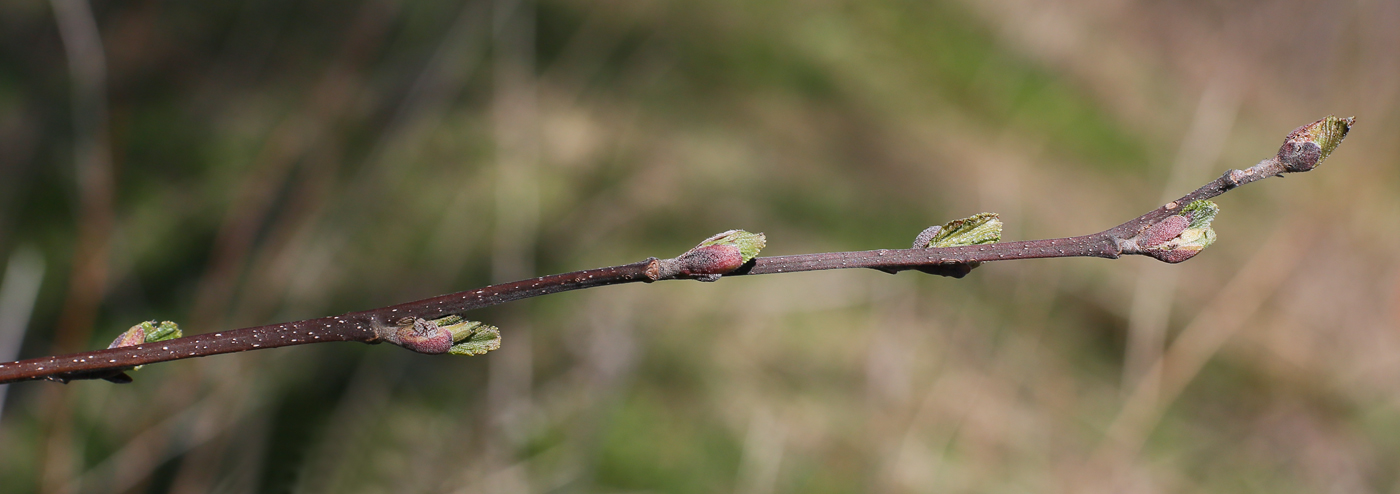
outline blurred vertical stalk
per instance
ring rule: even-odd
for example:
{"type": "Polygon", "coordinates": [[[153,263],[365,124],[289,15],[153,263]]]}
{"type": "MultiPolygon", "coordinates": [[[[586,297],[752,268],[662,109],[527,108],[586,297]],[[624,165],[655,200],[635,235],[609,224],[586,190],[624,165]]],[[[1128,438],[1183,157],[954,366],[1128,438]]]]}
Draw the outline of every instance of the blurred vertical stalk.
{"type": "MultiPolygon", "coordinates": [[[[45,260],[40,252],[31,247],[23,246],[12,253],[6,267],[3,280],[0,284],[0,361],[15,360],[18,356],[25,332],[30,319],[45,270],[45,260]]],[[[2,423],[4,407],[8,385],[0,385],[0,423],[2,423]]]]}
{"type": "MultiPolygon", "coordinates": [[[[224,326],[234,319],[260,320],[284,301],[289,280],[278,264],[279,259],[300,257],[307,247],[306,239],[324,207],[328,185],[344,161],[337,152],[344,146],[340,126],[358,121],[355,101],[365,94],[365,75],[399,18],[401,3],[390,0],[366,0],[355,4],[355,13],[345,25],[334,53],[313,84],[307,88],[300,104],[292,108],[271,129],[247,168],[230,187],[233,192],[213,243],[210,258],[196,290],[187,327],[208,328],[224,326]]],[[[220,433],[186,450],[167,489],[173,493],[209,492],[225,473],[226,463],[237,457],[240,437],[220,433]]],[[[186,374],[168,385],[166,389],[183,389],[182,403],[169,406],[193,406],[201,380],[254,379],[264,370],[256,366],[186,374]]],[[[233,427],[233,417],[224,417],[221,427],[233,427]]]]}
{"type": "Polygon", "coordinates": [[[1301,219],[1279,227],[1259,245],[1263,246],[1209,299],[1210,303],[1196,313],[1161,356],[1149,369],[1151,386],[1139,385],[1132,389],[1118,413],[1105,432],[1104,439],[1087,463],[1105,478],[1115,478],[1136,462],[1153,431],[1157,428],[1167,410],[1228,340],[1247,325],[1304,263],[1317,240],[1309,239],[1304,233],[1321,221],[1314,217],[1301,219]]]}
{"type": "MultiPolygon", "coordinates": [[[[114,219],[113,209],[114,181],[111,158],[106,86],[107,70],[103,45],[93,12],[86,0],[50,0],[69,69],[72,103],[74,161],[78,195],[77,232],[67,294],[60,311],[52,346],[53,353],[66,353],[81,350],[90,336],[98,307],[105,294],[108,275],[108,256],[114,219]]],[[[72,477],[75,458],[82,457],[74,449],[65,389],[56,387],[45,393],[44,402],[47,438],[46,449],[42,456],[41,487],[42,492],[52,492],[72,477]]]]}
{"type": "Polygon", "coordinates": [[[79,351],[90,334],[97,306],[103,296],[108,274],[107,257],[113,221],[113,175],[110,150],[106,85],[106,67],[102,43],[92,11],[85,0],[51,0],[52,5],[67,58],[72,87],[72,106],[74,154],[79,204],[78,233],[68,292],[58,323],[54,352],[59,353],[79,351]]]}
{"type": "MultiPolygon", "coordinates": [[[[344,36],[335,54],[315,84],[308,89],[301,105],[293,109],[274,126],[236,185],[213,245],[210,260],[197,288],[188,326],[202,328],[222,326],[228,319],[241,291],[247,288],[242,276],[252,271],[255,260],[275,250],[264,241],[275,232],[296,228],[296,222],[315,213],[277,209],[281,191],[291,186],[301,196],[314,196],[321,192],[316,187],[324,183],[342,163],[333,153],[341,147],[336,126],[355,118],[353,101],[362,96],[366,68],[374,59],[399,14],[399,3],[388,0],[366,0],[360,4],[352,21],[345,26],[344,36]],[[313,178],[298,177],[299,171],[313,178]]],[[[310,204],[316,204],[317,199],[305,199],[310,204]]]]}
{"type": "MultiPolygon", "coordinates": [[[[533,277],[535,245],[539,219],[539,192],[536,169],[539,161],[537,90],[535,71],[536,10],[532,0],[492,0],[493,58],[493,91],[492,112],[496,158],[496,202],[492,252],[492,279],[497,283],[533,277]]],[[[488,434],[492,490],[498,492],[528,490],[525,477],[518,468],[512,468],[521,419],[531,407],[532,360],[529,329],[522,317],[507,317],[513,321],[501,326],[508,332],[509,343],[489,357],[488,403],[493,431],[488,434]]]]}
{"type": "Polygon", "coordinates": [[[784,454],[787,429],[783,423],[777,419],[769,409],[761,406],[755,408],[744,440],[735,492],[739,494],[770,494],[776,491],[780,468],[784,454]]]}
{"type": "Polygon", "coordinates": [[[495,0],[493,4],[494,58],[493,62],[494,88],[492,111],[497,166],[496,211],[492,264],[492,281],[498,283],[523,279],[534,275],[534,239],[539,219],[539,194],[536,173],[539,160],[537,90],[534,72],[535,7],[529,0],[495,0]]]}
{"type": "MultiPolygon", "coordinates": [[[[1166,263],[1145,263],[1137,281],[1130,310],[1126,353],[1121,385],[1121,389],[1125,399],[1136,386],[1156,387],[1155,376],[1150,370],[1162,356],[1164,348],[1179,271],[1166,263]]],[[[1161,203],[1175,199],[1181,190],[1189,188],[1191,183],[1219,158],[1234,126],[1240,103],[1239,91],[1234,80],[1225,75],[1212,81],[1203,92],[1185,136],[1182,141],[1163,191],[1161,203]]]]}
{"type": "MultiPolygon", "coordinates": [[[[419,138],[439,130],[477,73],[482,71],[491,41],[491,0],[468,0],[460,8],[460,12],[434,51],[431,58],[397,107],[368,156],[364,170],[351,187],[350,197],[360,197],[390,188],[404,179],[403,167],[393,165],[417,161],[426,150],[419,138]]],[[[462,187],[444,208],[440,227],[433,230],[431,248],[436,278],[432,286],[447,287],[456,279],[471,256],[461,254],[462,245],[471,240],[466,225],[482,222],[481,210],[467,205],[478,196],[471,187],[462,187]]]]}

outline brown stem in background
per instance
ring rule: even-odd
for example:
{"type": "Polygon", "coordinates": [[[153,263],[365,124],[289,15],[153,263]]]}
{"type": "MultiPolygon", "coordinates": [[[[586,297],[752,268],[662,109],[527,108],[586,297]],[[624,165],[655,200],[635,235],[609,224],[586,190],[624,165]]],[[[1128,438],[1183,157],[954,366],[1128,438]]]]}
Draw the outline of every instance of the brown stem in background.
{"type": "Polygon", "coordinates": [[[349,110],[362,85],[358,72],[382,42],[397,8],[385,2],[366,2],[361,7],[354,22],[348,27],[345,41],[317,84],[307,91],[306,104],[275,126],[252,164],[252,169],[239,185],[213,244],[210,263],[197,288],[190,321],[197,325],[210,324],[224,320],[236,294],[238,279],[251,258],[257,254],[258,232],[269,224],[290,220],[272,214],[278,191],[285,186],[298,166],[332,168],[339,163],[310,161],[303,165],[299,160],[316,153],[318,146],[334,146],[340,143],[328,143],[327,130],[349,110]]]}
{"type": "MultiPolygon", "coordinates": [[[[108,259],[114,220],[114,181],[108,112],[107,67],[103,44],[94,14],[87,0],[50,0],[51,7],[68,64],[73,132],[73,156],[78,197],[77,229],[68,287],[53,336],[52,351],[57,353],[74,351],[85,347],[91,335],[98,308],[106,293],[109,275],[108,259]]],[[[67,418],[71,412],[66,393],[51,391],[43,395],[43,429],[48,439],[39,455],[40,492],[51,492],[73,473],[72,424],[67,418]]]]}
{"type": "Polygon", "coordinates": [[[107,255],[113,223],[113,176],[108,129],[105,56],[93,13],[85,0],[53,0],[52,5],[68,61],[72,87],[72,113],[74,132],[74,156],[79,204],[78,231],[70,278],[70,286],[57,327],[54,351],[72,351],[84,345],[90,333],[97,306],[104,294],[108,272],[107,255]]]}
{"type": "MultiPolygon", "coordinates": [[[[850,268],[870,268],[890,272],[912,269],[933,270],[972,263],[1035,258],[1096,257],[1115,259],[1125,254],[1147,255],[1168,262],[1181,262],[1199,251],[1161,250],[1153,236],[1192,203],[1211,198],[1245,184],[1286,173],[1309,171],[1328,156],[1349,130],[1353,120],[1330,117],[1297,129],[1286,138],[1277,155],[1245,170],[1234,170],[1180,198],[1125,223],[1099,233],[1075,237],[938,248],[890,249],[764,257],[742,262],[730,255],[734,247],[712,243],[732,231],[714,237],[675,259],[652,258],[635,263],[522,280],[375,309],[329,317],[232,330],[97,351],[0,364],[0,383],[42,379],[65,381],[76,379],[111,378],[137,365],[218,354],[333,341],[392,342],[425,353],[443,353],[444,348],[429,351],[404,335],[426,336],[424,322],[521,299],[605,285],[677,279],[713,281],[722,276],[770,274],[850,268]]],[[[966,271],[949,274],[958,278],[966,271]]]]}

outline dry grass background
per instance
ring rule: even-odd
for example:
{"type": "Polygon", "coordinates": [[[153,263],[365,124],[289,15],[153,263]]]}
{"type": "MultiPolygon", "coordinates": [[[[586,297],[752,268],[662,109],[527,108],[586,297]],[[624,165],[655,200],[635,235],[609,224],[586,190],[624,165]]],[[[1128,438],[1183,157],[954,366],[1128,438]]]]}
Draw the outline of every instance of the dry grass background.
{"type": "Polygon", "coordinates": [[[0,251],[8,261],[0,304],[0,351],[27,357],[101,345],[139,319],[173,319],[195,333],[357,310],[511,279],[674,254],[729,227],[768,233],[768,254],[902,247],[923,227],[984,210],[1002,213],[1009,239],[1075,235],[1108,228],[1220,174],[1269,156],[1290,129],[1330,113],[1357,116],[1357,129],[1325,165],[1310,174],[1262,183],[1222,196],[1218,243],[1190,262],[1169,267],[1145,258],[1045,260],[987,264],[963,280],[873,272],[831,272],[606,288],[540,298],[473,314],[504,329],[503,350],[478,358],[416,356],[393,348],[345,344],[299,347],[148,366],[127,386],[96,382],[10,385],[0,421],[0,492],[109,492],[1400,492],[1400,167],[1400,20],[1400,3],[1063,0],[722,2],[581,1],[135,2],[94,2],[86,25],[83,2],[20,0],[0,3],[0,251]],[[21,346],[2,337],[27,327],[21,346]]]}

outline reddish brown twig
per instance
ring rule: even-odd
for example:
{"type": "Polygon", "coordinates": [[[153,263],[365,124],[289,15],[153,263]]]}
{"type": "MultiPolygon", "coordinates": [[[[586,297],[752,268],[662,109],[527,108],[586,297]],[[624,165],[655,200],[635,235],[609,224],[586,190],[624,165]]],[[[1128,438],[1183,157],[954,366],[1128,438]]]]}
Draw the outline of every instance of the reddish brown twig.
{"type": "Polygon", "coordinates": [[[0,363],[0,383],[45,379],[60,381],[97,378],[118,379],[126,369],[145,364],[218,354],[333,341],[391,342],[422,353],[444,353],[454,338],[437,326],[464,312],[531,297],[614,284],[680,279],[714,281],[720,277],[868,267],[892,273],[913,268],[961,278],[975,263],[1019,259],[1070,257],[1097,257],[1114,259],[1126,254],[1146,255],[1171,263],[1188,260],[1214,237],[1208,226],[1212,208],[1200,228],[1202,213],[1191,212],[1201,202],[1248,183],[1285,173],[1310,171],[1342,141],[1354,120],[1329,117],[1301,127],[1290,134],[1276,156],[1245,170],[1233,170],[1175,201],[1103,232],[1076,237],[934,248],[889,249],[763,257],[753,257],[764,241],[761,235],[732,231],[715,236],[688,252],[672,259],[651,258],[635,263],[534,278],[343,315],[211,333],[104,350],[4,363],[0,363]],[[1205,242],[1189,243],[1180,240],[1193,230],[1205,242]]]}

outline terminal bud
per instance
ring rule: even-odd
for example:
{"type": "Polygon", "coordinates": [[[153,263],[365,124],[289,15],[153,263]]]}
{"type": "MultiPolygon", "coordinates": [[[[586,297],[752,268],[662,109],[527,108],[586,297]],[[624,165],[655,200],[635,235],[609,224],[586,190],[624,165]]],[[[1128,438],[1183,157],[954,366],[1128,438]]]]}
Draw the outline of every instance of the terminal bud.
{"type": "Polygon", "coordinates": [[[1344,118],[1329,115],[1325,118],[1297,128],[1286,137],[1277,154],[1277,159],[1288,172],[1303,172],[1311,170],[1323,162],[1344,139],[1354,123],[1354,117],[1344,118]]]}

